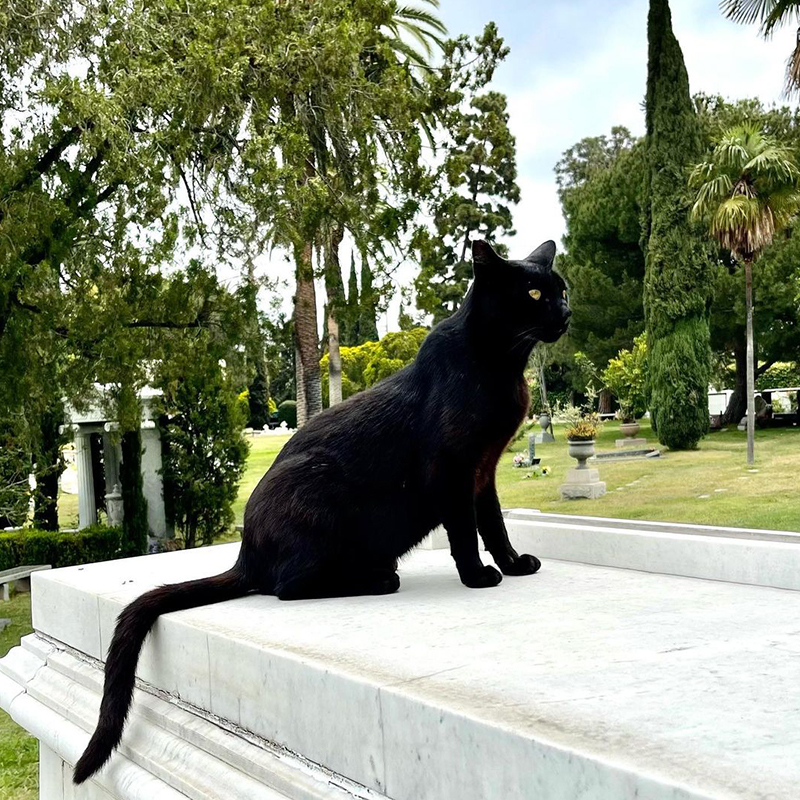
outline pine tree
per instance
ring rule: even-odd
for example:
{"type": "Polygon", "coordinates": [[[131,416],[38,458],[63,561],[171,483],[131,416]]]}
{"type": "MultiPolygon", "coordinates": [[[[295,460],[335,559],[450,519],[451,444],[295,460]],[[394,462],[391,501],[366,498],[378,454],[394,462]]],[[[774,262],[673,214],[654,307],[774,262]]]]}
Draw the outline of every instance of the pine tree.
{"type": "Polygon", "coordinates": [[[494,23],[488,23],[482,35],[471,41],[466,35],[445,43],[445,65],[431,80],[431,93],[450,139],[445,157],[437,175],[438,188],[430,210],[434,226],[417,228],[413,243],[419,255],[420,272],[415,281],[418,308],[433,315],[434,324],[452,314],[457,308],[472,277],[472,264],[468,259],[470,237],[477,236],[493,243],[498,236],[515,234],[509,204],[519,202],[520,194],[516,181],[516,142],[509,128],[506,96],[496,91],[483,91],[492,78],[497,65],[508,53],[494,23]]]}
{"type": "Polygon", "coordinates": [[[711,267],[702,239],[689,220],[690,203],[686,183],[687,167],[697,161],[702,151],[701,132],[690,98],[688,77],[680,47],[672,31],[668,0],[651,0],[648,21],[649,58],[646,103],[646,165],[643,237],[645,256],[644,304],[649,351],[649,405],[660,442],[674,449],[693,449],[708,429],[709,339],[708,311],[710,299],[711,267]]]}

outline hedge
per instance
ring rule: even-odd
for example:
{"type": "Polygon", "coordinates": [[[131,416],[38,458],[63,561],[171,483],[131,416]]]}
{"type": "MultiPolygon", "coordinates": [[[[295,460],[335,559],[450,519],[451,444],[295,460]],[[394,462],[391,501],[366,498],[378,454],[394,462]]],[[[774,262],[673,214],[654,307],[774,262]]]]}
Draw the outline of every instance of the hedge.
{"type": "Polygon", "coordinates": [[[0,532],[0,571],[23,565],[50,564],[53,568],[113,559],[120,555],[121,533],[120,529],[99,525],[95,525],[73,532],[37,530],[28,528],[12,531],[0,532]]]}

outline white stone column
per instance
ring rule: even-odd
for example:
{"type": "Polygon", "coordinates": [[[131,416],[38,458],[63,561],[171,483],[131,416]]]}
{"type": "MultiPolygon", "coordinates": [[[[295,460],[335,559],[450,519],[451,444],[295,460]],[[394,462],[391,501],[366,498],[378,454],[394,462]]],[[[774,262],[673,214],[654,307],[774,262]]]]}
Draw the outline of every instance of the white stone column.
{"type": "Polygon", "coordinates": [[[75,437],[77,477],[78,481],[79,523],[80,530],[96,523],[97,521],[92,468],[91,450],[88,433],[78,432],[75,437]]]}
{"type": "Polygon", "coordinates": [[[141,427],[142,447],[141,467],[143,480],[143,490],[147,503],[148,524],[151,536],[161,539],[173,537],[174,532],[167,522],[163,491],[163,481],[161,470],[163,465],[160,433],[153,421],[148,420],[143,422],[141,427]]]}

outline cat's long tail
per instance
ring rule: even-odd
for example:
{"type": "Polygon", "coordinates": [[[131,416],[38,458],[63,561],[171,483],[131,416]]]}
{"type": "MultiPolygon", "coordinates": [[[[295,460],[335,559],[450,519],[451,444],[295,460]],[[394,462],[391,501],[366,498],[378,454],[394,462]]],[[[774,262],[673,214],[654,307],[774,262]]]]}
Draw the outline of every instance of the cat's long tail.
{"type": "Polygon", "coordinates": [[[104,687],[97,728],[74,770],[74,784],[81,784],[104,765],[120,741],[132,699],[135,680],[135,672],[141,648],[151,628],[161,614],[218,602],[244,595],[251,589],[241,568],[238,564],[230,570],[217,576],[158,587],[144,594],[127,606],[119,615],[106,661],[104,687]]]}

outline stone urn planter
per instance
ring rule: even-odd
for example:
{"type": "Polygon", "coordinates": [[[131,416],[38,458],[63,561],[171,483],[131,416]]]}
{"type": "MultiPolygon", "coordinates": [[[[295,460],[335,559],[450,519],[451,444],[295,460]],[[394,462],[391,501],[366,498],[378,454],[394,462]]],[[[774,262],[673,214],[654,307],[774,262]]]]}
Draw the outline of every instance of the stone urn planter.
{"type": "Polygon", "coordinates": [[[595,439],[589,440],[568,440],[568,451],[569,455],[578,461],[578,465],[577,469],[588,469],[586,462],[588,458],[594,455],[594,451],[595,439]]]}
{"type": "Polygon", "coordinates": [[[620,428],[621,433],[628,439],[635,438],[639,432],[641,427],[639,423],[635,421],[631,422],[625,422],[621,423],[620,428]]]}
{"type": "Polygon", "coordinates": [[[550,416],[546,413],[541,413],[538,418],[538,422],[542,430],[545,431],[549,428],[550,424],[550,416]]]}

